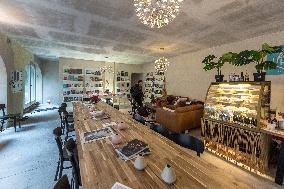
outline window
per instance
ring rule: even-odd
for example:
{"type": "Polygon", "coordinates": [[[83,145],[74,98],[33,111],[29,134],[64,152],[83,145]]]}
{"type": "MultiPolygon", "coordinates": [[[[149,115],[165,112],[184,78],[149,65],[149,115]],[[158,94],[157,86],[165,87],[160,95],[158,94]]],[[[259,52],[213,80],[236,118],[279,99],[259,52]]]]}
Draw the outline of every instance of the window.
{"type": "Polygon", "coordinates": [[[25,107],[27,107],[36,102],[36,68],[35,64],[31,63],[25,66],[25,76],[26,74],[25,81],[25,107]]]}

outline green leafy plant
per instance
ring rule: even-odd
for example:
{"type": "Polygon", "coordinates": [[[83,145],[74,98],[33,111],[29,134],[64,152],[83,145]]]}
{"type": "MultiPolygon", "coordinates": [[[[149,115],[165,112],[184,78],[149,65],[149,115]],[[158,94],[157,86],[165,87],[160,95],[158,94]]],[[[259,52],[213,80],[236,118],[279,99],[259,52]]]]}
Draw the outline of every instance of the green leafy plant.
{"type": "Polygon", "coordinates": [[[209,55],[207,56],[206,56],[202,62],[202,63],[206,65],[202,68],[206,71],[213,70],[213,69],[217,69],[217,74],[220,75],[221,75],[221,68],[224,64],[224,62],[220,60],[220,57],[218,61],[214,61],[214,59],[218,58],[214,55],[209,55]]]}
{"type": "Polygon", "coordinates": [[[274,69],[278,66],[277,65],[275,62],[271,61],[267,61],[265,58],[268,54],[277,52],[281,49],[278,47],[272,47],[266,43],[264,43],[263,45],[262,43],[262,48],[259,50],[246,50],[242,51],[239,53],[228,53],[228,55],[226,55],[230,57],[230,63],[236,66],[241,66],[246,65],[252,63],[256,64],[255,67],[258,73],[262,73],[265,70],[274,69]]]}

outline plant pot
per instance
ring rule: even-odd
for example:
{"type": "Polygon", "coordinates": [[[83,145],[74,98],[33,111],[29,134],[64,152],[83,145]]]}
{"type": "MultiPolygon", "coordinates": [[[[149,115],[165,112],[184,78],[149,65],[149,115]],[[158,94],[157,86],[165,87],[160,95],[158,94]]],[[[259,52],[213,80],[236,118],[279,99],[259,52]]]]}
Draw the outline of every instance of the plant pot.
{"type": "Polygon", "coordinates": [[[266,72],[262,72],[260,73],[253,73],[254,77],[254,81],[265,81],[265,78],[266,72]]]}
{"type": "Polygon", "coordinates": [[[215,78],[216,82],[223,82],[224,75],[215,75],[215,78]]]}

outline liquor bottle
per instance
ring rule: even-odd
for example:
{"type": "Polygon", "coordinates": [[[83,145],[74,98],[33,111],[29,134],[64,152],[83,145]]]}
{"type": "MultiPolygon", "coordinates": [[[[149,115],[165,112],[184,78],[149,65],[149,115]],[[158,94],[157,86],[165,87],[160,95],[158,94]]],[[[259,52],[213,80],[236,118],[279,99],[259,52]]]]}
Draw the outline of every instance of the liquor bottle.
{"type": "Polygon", "coordinates": [[[246,69],[245,77],[245,81],[249,81],[249,76],[247,72],[247,71],[246,69]]]}
{"type": "Polygon", "coordinates": [[[243,72],[241,72],[240,81],[244,81],[244,77],[243,72]]]}

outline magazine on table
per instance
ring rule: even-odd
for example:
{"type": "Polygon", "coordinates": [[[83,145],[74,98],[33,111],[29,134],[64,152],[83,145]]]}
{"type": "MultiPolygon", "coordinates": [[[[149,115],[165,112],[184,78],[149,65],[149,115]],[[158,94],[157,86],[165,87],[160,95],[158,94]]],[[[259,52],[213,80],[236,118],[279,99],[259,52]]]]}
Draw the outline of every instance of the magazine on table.
{"type": "Polygon", "coordinates": [[[93,116],[94,121],[95,120],[99,120],[108,119],[111,117],[107,114],[102,114],[104,115],[93,116]]]}
{"type": "Polygon", "coordinates": [[[112,187],[111,189],[133,189],[129,187],[122,184],[118,182],[116,182],[112,187]]]}
{"type": "Polygon", "coordinates": [[[103,127],[105,128],[98,129],[93,131],[87,132],[81,134],[81,142],[82,140],[85,144],[86,143],[98,140],[104,139],[109,137],[114,134],[114,132],[111,127],[103,127]]]}
{"type": "Polygon", "coordinates": [[[126,161],[135,158],[138,154],[143,155],[150,154],[150,149],[148,145],[144,142],[140,140],[136,139],[133,139],[124,145],[120,148],[116,149],[115,150],[122,159],[126,161]]]}
{"type": "Polygon", "coordinates": [[[104,123],[102,124],[104,128],[105,127],[112,127],[117,125],[117,123],[115,122],[110,122],[108,123],[104,123]]]}

